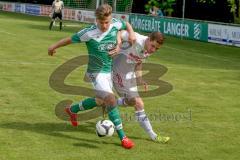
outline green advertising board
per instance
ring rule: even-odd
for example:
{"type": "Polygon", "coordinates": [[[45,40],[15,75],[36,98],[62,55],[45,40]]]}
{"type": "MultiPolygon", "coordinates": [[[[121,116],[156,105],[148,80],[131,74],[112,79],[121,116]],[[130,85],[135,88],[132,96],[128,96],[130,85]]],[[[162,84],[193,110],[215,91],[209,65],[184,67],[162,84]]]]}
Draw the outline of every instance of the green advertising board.
{"type": "Polygon", "coordinates": [[[168,18],[164,18],[152,16],[139,15],[135,14],[130,14],[129,19],[130,24],[132,25],[135,30],[146,32],[160,31],[165,34],[173,36],[182,37],[190,39],[205,41],[208,41],[208,25],[207,23],[195,21],[187,20],[182,21],[181,19],[168,18]]]}

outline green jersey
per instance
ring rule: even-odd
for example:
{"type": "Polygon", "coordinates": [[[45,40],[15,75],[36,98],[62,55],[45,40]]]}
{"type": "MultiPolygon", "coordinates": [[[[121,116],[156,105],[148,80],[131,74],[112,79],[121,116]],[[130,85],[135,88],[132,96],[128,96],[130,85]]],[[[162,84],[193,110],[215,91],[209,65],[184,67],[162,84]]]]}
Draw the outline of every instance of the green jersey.
{"type": "Polygon", "coordinates": [[[117,41],[117,33],[119,30],[126,29],[126,23],[120,20],[113,18],[111,23],[109,29],[105,32],[100,31],[97,25],[93,25],[80,31],[74,35],[72,37],[72,42],[74,43],[81,42],[85,42],[88,50],[89,59],[87,71],[89,73],[96,73],[103,72],[108,73],[112,71],[112,59],[108,54],[109,50],[115,48],[117,41]]]}

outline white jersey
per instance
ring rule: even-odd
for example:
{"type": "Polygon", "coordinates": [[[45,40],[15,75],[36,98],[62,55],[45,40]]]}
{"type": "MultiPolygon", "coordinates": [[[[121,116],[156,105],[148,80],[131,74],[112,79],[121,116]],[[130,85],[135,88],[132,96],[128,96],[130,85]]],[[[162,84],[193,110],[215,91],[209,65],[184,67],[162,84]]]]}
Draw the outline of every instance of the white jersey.
{"type": "Polygon", "coordinates": [[[135,65],[138,63],[142,63],[150,54],[146,53],[144,48],[145,44],[145,42],[148,37],[146,36],[141,35],[135,32],[136,37],[136,41],[135,44],[131,45],[128,41],[128,32],[124,31],[123,31],[121,35],[122,40],[123,42],[121,47],[120,52],[115,58],[114,56],[113,69],[114,71],[120,73],[125,74],[129,72],[134,72],[135,68],[135,65]]]}
{"type": "Polygon", "coordinates": [[[55,1],[57,0],[53,1],[52,7],[55,13],[61,13],[62,9],[64,8],[64,4],[61,0],[57,1],[55,1]]]}
{"type": "Polygon", "coordinates": [[[136,43],[135,43],[132,45],[129,44],[128,39],[129,36],[127,31],[123,31],[121,35],[121,37],[123,41],[122,48],[121,46],[120,54],[123,54],[127,56],[127,63],[132,63],[137,64],[135,63],[143,62],[149,55],[145,50],[144,48],[146,39],[149,37],[142,35],[141,35],[135,32],[136,38],[136,43]]]}
{"type": "Polygon", "coordinates": [[[146,53],[144,48],[146,40],[149,37],[141,35],[135,32],[136,37],[136,41],[135,44],[131,45],[129,44],[128,39],[128,32],[124,31],[121,35],[121,36],[123,43],[119,54],[115,57],[114,56],[113,65],[113,77],[114,87],[117,92],[118,92],[119,96],[130,97],[137,97],[138,95],[137,83],[136,82],[135,67],[137,63],[142,63],[150,54],[146,53]]]}

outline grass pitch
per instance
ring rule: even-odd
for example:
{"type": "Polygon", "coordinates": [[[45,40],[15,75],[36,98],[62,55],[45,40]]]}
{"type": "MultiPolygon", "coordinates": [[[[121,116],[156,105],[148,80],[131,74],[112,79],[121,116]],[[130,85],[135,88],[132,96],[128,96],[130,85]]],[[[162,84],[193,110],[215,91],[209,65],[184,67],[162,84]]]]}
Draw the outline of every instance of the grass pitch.
{"type": "MultiPolygon", "coordinates": [[[[49,78],[55,69],[63,63],[77,56],[86,54],[87,50],[84,44],[71,45],[60,49],[54,58],[47,55],[48,46],[60,39],[71,35],[81,29],[85,25],[74,22],[64,22],[65,26],[61,32],[56,26],[52,31],[48,31],[49,19],[45,17],[37,17],[12,13],[0,12],[0,110],[0,160],[17,160],[21,159],[32,160],[66,160],[93,159],[142,159],[193,160],[200,159],[217,160],[221,159],[225,160],[238,159],[240,146],[239,126],[240,120],[240,48],[219,45],[179,39],[168,37],[165,43],[158,53],[149,58],[148,62],[164,65],[169,70],[160,79],[172,84],[173,90],[167,94],[150,98],[144,98],[145,109],[152,122],[155,131],[171,137],[169,144],[157,144],[149,140],[144,132],[134,120],[133,108],[121,108],[121,113],[125,115],[124,126],[126,134],[134,140],[136,147],[130,150],[123,149],[116,134],[109,138],[98,138],[95,134],[95,125],[96,119],[81,123],[80,127],[72,128],[69,123],[58,118],[55,114],[55,105],[66,98],[76,101],[86,98],[82,95],[75,95],[60,93],[52,89],[49,85],[49,78]]],[[[66,79],[67,84],[84,85],[83,78],[84,67],[75,70],[66,79]]]]}

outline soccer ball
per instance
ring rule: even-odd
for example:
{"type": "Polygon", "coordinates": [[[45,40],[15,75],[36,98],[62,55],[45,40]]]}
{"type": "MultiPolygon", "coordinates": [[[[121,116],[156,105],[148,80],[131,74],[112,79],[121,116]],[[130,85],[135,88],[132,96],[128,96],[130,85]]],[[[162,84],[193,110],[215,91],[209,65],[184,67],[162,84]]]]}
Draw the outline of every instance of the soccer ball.
{"type": "Polygon", "coordinates": [[[105,136],[109,137],[113,135],[114,131],[114,127],[115,128],[113,123],[111,122],[113,121],[107,120],[101,120],[97,122],[96,125],[96,133],[99,137],[103,137],[105,136]]]}

